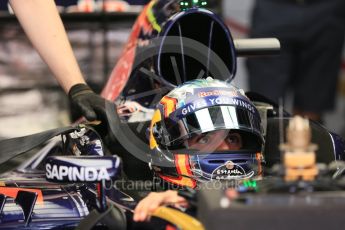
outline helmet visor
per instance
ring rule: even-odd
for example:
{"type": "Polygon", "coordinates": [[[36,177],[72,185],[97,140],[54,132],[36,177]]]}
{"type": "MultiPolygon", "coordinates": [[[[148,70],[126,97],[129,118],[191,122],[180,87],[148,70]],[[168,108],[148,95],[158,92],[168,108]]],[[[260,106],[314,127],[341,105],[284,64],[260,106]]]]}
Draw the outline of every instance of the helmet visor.
{"type": "Polygon", "coordinates": [[[168,147],[179,146],[186,140],[194,135],[219,130],[239,130],[247,133],[251,133],[261,140],[258,141],[262,144],[262,140],[260,124],[260,118],[258,114],[255,114],[247,110],[240,107],[230,106],[214,106],[212,107],[204,108],[196,111],[181,118],[175,119],[171,116],[165,119],[165,123],[167,132],[166,145],[168,147]]]}

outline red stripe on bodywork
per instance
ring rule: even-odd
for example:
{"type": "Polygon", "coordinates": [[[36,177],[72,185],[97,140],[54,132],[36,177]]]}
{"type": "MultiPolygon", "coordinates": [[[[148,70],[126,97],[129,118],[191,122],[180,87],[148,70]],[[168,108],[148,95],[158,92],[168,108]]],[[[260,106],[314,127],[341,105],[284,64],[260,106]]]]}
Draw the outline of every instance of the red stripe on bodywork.
{"type": "Polygon", "coordinates": [[[139,36],[141,32],[149,35],[152,31],[152,27],[150,23],[147,18],[147,12],[150,6],[151,8],[153,4],[148,4],[139,16],[134,26],[127,43],[125,47],[120,56],[121,57],[118,61],[114,68],[106,85],[101,94],[101,96],[107,99],[112,101],[116,100],[126,85],[132,71],[133,66],[136,54],[137,45],[139,36]]]}

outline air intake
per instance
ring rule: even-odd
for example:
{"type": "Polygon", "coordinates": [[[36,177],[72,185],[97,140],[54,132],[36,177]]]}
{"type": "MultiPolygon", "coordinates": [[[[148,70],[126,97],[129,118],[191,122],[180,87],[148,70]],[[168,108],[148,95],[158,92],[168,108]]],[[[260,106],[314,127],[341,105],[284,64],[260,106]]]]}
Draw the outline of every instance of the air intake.
{"type": "Polygon", "coordinates": [[[157,73],[169,82],[176,85],[186,81],[198,78],[210,76],[217,79],[230,80],[234,77],[236,70],[236,58],[234,44],[230,32],[226,26],[216,15],[209,11],[200,9],[196,9],[180,13],[172,17],[166,24],[161,33],[162,41],[159,48],[159,52],[156,61],[156,65],[157,73]]]}

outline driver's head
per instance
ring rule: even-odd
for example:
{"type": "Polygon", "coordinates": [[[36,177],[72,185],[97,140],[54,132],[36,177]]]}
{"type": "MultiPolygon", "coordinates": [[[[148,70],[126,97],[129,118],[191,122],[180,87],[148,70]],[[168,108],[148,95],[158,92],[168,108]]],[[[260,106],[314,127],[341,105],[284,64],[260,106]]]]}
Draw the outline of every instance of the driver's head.
{"type": "Polygon", "coordinates": [[[217,131],[208,132],[194,135],[185,141],[185,144],[188,148],[193,149],[200,150],[208,152],[216,151],[218,152],[223,151],[240,150],[242,147],[242,137],[240,133],[234,131],[222,130],[215,130],[217,131]]]}
{"type": "Polygon", "coordinates": [[[250,165],[262,160],[261,150],[264,141],[261,129],[261,123],[259,113],[251,101],[244,95],[243,91],[225,82],[209,78],[190,81],[175,89],[162,98],[158,105],[151,123],[150,136],[150,146],[152,150],[151,163],[156,174],[167,182],[183,186],[195,187],[197,181],[202,181],[214,179],[221,179],[248,178],[258,173],[251,169],[250,165]],[[217,170],[228,166],[234,165],[231,170],[217,170]],[[217,175],[221,171],[225,175],[217,175]]]}

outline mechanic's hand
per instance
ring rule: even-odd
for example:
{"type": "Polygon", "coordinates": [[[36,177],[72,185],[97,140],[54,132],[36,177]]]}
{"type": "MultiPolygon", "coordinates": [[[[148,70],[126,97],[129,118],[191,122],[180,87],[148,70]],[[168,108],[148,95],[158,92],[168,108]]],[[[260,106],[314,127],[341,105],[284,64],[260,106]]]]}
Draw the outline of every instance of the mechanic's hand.
{"type": "Polygon", "coordinates": [[[188,205],[186,199],[180,196],[179,196],[177,191],[167,190],[169,191],[161,192],[152,192],[146,197],[139,202],[134,211],[134,215],[133,219],[138,222],[141,221],[149,221],[152,214],[158,207],[165,205],[171,205],[177,208],[182,207],[187,207],[188,205]]]}
{"type": "Polygon", "coordinates": [[[94,93],[88,85],[84,84],[77,84],[73,86],[72,87],[68,93],[69,97],[69,98],[72,103],[74,109],[77,109],[79,113],[85,117],[88,121],[102,120],[106,118],[105,105],[105,99],[94,93]]]}

